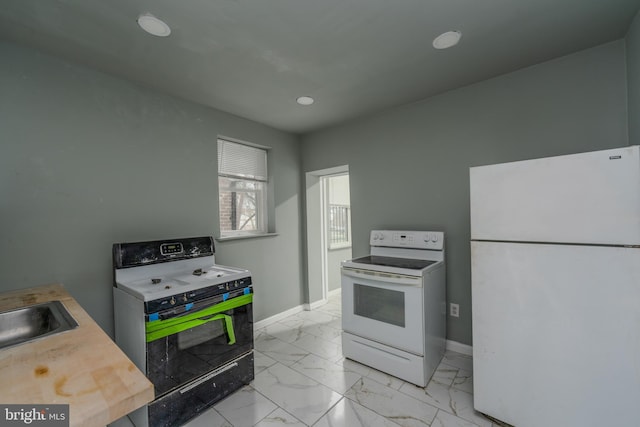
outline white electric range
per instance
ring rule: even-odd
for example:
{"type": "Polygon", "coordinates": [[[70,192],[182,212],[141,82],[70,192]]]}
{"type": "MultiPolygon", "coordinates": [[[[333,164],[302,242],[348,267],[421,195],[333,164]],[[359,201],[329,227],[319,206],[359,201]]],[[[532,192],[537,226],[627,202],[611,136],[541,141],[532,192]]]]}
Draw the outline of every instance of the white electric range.
{"type": "Polygon", "coordinates": [[[444,233],[437,231],[411,231],[373,230],[370,235],[371,255],[342,262],[342,296],[343,352],[346,357],[408,381],[419,386],[425,386],[431,377],[444,354],[446,334],[446,287],[444,233]]]}

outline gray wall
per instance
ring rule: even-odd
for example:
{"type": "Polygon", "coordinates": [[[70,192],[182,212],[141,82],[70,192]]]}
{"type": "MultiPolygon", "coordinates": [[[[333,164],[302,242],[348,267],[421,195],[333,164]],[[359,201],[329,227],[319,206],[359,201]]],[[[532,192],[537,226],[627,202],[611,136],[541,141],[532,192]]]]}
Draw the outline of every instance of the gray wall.
{"type": "Polygon", "coordinates": [[[60,281],[108,333],[112,331],[112,296],[111,245],[116,242],[218,234],[216,135],[224,135],[272,147],[270,154],[270,175],[275,188],[274,203],[278,236],[226,242],[217,244],[218,262],[248,268],[253,272],[255,287],[255,315],[258,320],[303,303],[300,234],[300,153],[298,137],[241,118],[153,92],[130,83],[11,44],[0,43],[0,241],[0,292],[60,281]]]}
{"type": "Polygon", "coordinates": [[[368,232],[373,228],[444,229],[447,233],[448,261],[448,299],[461,305],[461,318],[449,320],[449,339],[471,344],[468,200],[468,166],[627,145],[627,131],[633,143],[640,144],[640,124],[636,118],[640,109],[640,22],[637,16],[626,39],[627,68],[625,74],[625,42],[608,44],[304,137],[302,148],[302,169],[297,137],[250,121],[157,93],[106,75],[7,43],[0,45],[0,292],[61,281],[107,332],[112,332],[111,271],[111,244],[115,242],[218,233],[215,136],[224,135],[270,146],[270,169],[275,190],[276,237],[218,242],[218,262],[252,269],[256,288],[256,320],[260,320],[304,302],[300,230],[300,195],[303,172],[350,164],[353,223],[354,257],[368,254],[368,232]],[[160,170],[177,167],[181,174],[168,179],[160,178],[160,170]],[[630,119],[627,127],[627,94],[630,119]]]}
{"type": "Polygon", "coordinates": [[[617,41],[450,92],[341,126],[304,136],[302,152],[303,170],[309,171],[349,164],[353,231],[353,256],[363,256],[369,252],[368,233],[374,228],[441,230],[446,232],[447,260],[447,296],[449,301],[460,304],[460,318],[448,318],[448,339],[471,345],[471,313],[468,168],[472,166],[615,147],[627,145],[627,120],[625,46],[624,41],[617,41]]]}
{"type": "Polygon", "coordinates": [[[631,145],[636,145],[640,144],[640,11],[636,16],[629,29],[626,39],[627,79],[628,77],[628,98],[629,120],[629,140],[631,145]]]}

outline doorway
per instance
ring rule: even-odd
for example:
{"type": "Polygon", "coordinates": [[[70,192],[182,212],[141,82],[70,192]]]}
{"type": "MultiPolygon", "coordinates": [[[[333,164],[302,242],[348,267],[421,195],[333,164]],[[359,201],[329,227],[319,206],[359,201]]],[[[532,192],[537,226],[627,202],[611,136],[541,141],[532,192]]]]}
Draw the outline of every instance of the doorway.
{"type": "Polygon", "coordinates": [[[310,172],[306,173],[307,259],[307,303],[304,308],[310,310],[327,302],[329,296],[340,291],[340,261],[351,258],[351,212],[349,186],[349,174],[348,165],[310,172]]]}

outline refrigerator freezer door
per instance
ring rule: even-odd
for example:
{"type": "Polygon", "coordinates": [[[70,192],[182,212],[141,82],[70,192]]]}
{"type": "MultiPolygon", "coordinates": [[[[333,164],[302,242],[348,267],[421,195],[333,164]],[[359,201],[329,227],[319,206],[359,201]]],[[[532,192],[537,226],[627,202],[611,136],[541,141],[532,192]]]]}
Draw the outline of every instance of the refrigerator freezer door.
{"type": "Polygon", "coordinates": [[[640,258],[640,248],[506,243],[502,242],[472,242],[472,293],[474,405],[477,410],[518,427],[636,425],[640,419],[640,258]]]}
{"type": "Polygon", "coordinates": [[[638,145],[624,148],[471,168],[470,175],[471,240],[554,242],[623,245],[640,245],[640,151],[638,145]]]}

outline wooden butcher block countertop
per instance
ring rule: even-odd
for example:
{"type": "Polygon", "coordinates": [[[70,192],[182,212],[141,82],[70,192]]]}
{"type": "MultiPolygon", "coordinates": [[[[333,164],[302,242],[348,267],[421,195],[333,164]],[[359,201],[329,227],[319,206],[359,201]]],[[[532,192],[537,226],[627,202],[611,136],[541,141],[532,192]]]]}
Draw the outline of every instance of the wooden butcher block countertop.
{"type": "Polygon", "coordinates": [[[153,386],[148,380],[94,321],[68,293],[62,285],[57,284],[26,289],[0,294],[0,312],[54,300],[60,300],[80,326],[72,330],[16,346],[0,350],[0,404],[69,404],[70,426],[104,426],[151,401],[154,397],[153,386]]]}

